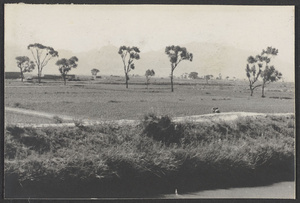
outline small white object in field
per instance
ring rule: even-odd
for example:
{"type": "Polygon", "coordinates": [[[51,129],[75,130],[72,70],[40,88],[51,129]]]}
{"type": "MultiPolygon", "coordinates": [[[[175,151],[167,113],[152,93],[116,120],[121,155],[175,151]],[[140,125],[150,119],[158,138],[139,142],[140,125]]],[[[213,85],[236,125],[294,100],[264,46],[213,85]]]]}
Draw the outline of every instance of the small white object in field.
{"type": "Polygon", "coordinates": [[[176,188],[175,191],[175,195],[178,195],[178,192],[176,188]]]}

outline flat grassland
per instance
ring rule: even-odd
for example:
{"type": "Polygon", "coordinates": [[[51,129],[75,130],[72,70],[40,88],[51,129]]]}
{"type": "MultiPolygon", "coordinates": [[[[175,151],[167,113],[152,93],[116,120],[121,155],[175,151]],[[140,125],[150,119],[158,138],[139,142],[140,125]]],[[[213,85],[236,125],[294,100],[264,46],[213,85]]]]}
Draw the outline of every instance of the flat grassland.
{"type": "MultiPolygon", "coordinates": [[[[268,113],[294,113],[294,84],[280,82],[269,84],[266,89],[266,98],[261,98],[261,91],[259,87],[251,98],[247,81],[237,81],[215,80],[209,81],[207,85],[205,80],[195,80],[179,79],[175,80],[174,93],[170,91],[169,79],[152,78],[152,82],[147,89],[143,78],[131,78],[128,89],[126,89],[123,78],[116,78],[110,77],[96,81],[85,81],[69,82],[65,87],[62,83],[48,81],[40,85],[7,80],[5,90],[5,106],[22,108],[51,113],[72,116],[76,118],[82,118],[107,120],[124,119],[138,119],[147,113],[152,112],[162,115],[180,116],[199,115],[211,113],[211,107],[218,107],[223,112],[234,112],[238,111],[268,113]]],[[[6,116],[10,116],[8,112],[6,116]]]]}

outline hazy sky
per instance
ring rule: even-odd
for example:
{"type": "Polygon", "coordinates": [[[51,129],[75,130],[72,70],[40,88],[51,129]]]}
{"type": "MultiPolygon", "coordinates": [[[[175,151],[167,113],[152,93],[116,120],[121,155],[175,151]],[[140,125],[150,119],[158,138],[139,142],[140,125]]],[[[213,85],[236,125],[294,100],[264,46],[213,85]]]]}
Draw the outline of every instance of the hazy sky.
{"type": "Polygon", "coordinates": [[[179,5],[175,6],[165,5],[69,5],[41,5],[19,4],[5,4],[5,43],[16,45],[26,49],[27,45],[33,43],[40,43],[58,49],[66,49],[75,52],[79,52],[97,49],[110,44],[118,47],[122,45],[137,46],[144,52],[161,49],[168,45],[179,45],[191,42],[204,42],[225,44],[259,53],[268,46],[273,46],[280,50],[279,58],[290,63],[294,63],[294,6],[228,6],[198,5],[187,6],[179,5]]]}

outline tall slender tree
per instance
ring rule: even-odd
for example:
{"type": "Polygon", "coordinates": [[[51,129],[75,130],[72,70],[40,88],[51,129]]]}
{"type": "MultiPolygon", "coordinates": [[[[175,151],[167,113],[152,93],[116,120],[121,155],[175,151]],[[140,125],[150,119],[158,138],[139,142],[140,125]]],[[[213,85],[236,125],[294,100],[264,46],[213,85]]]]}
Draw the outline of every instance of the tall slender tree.
{"type": "Polygon", "coordinates": [[[155,75],[155,73],[153,69],[152,70],[148,69],[145,73],[146,78],[146,82],[147,88],[148,90],[149,80],[150,82],[150,77],[155,75]]]}
{"type": "Polygon", "coordinates": [[[173,77],[174,79],[173,73],[176,68],[181,61],[186,60],[192,61],[193,57],[193,54],[188,52],[186,48],[184,47],[177,46],[171,45],[173,46],[168,46],[165,48],[165,52],[168,56],[170,58],[171,66],[171,73],[170,77],[171,79],[171,89],[172,93],[174,91],[173,84],[173,77]]]}
{"type": "Polygon", "coordinates": [[[59,68],[59,70],[64,81],[64,85],[66,85],[66,77],[68,73],[72,68],[75,68],[79,65],[75,62],[78,62],[78,58],[75,56],[74,56],[69,59],[67,59],[63,58],[57,61],[56,64],[59,68]]]}
{"type": "Polygon", "coordinates": [[[37,66],[38,72],[38,80],[39,84],[41,82],[42,70],[53,57],[58,57],[58,52],[56,51],[51,47],[42,45],[43,44],[36,43],[35,44],[31,44],[27,46],[28,50],[30,50],[32,54],[34,59],[37,66]]]}
{"type": "Polygon", "coordinates": [[[248,63],[247,63],[245,71],[246,71],[246,76],[248,77],[249,83],[250,92],[250,96],[253,96],[253,93],[256,88],[262,86],[262,84],[257,84],[257,82],[262,71],[262,64],[259,59],[260,57],[259,55],[255,56],[257,57],[249,56],[247,60],[248,63]]]}
{"type": "Polygon", "coordinates": [[[33,61],[30,61],[29,57],[25,56],[18,56],[17,58],[16,56],[17,64],[18,68],[20,69],[21,77],[21,81],[23,82],[24,77],[24,73],[27,72],[31,72],[35,67],[35,65],[33,61]]]}
{"type": "Polygon", "coordinates": [[[140,51],[139,48],[135,47],[136,46],[131,47],[121,46],[119,49],[118,54],[120,54],[124,67],[123,66],[124,70],[126,83],[126,88],[128,88],[129,73],[130,71],[135,69],[134,60],[139,60],[140,58],[140,54],[139,56],[140,51]]]}

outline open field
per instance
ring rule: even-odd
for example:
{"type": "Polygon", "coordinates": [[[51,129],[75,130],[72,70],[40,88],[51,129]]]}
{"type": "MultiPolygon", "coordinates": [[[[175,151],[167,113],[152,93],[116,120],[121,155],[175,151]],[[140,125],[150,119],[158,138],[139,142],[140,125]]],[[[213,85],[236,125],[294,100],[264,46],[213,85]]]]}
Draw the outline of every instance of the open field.
{"type": "Polygon", "coordinates": [[[161,115],[166,114],[174,116],[200,115],[210,113],[212,107],[218,107],[223,112],[234,112],[239,111],[269,113],[290,113],[294,112],[294,87],[292,83],[284,83],[280,82],[268,85],[266,92],[266,98],[260,98],[261,93],[259,88],[251,98],[248,88],[248,83],[244,81],[209,81],[209,85],[202,80],[175,80],[175,92],[171,93],[168,79],[153,79],[149,89],[146,89],[143,78],[133,78],[130,82],[135,84],[129,84],[129,89],[126,89],[122,78],[108,78],[97,81],[86,81],[70,82],[65,86],[57,82],[47,82],[40,85],[28,83],[24,85],[20,82],[6,80],[5,97],[5,105],[9,107],[14,107],[65,115],[85,119],[100,119],[104,120],[127,119],[140,119],[145,113],[154,112],[161,115]]]}

